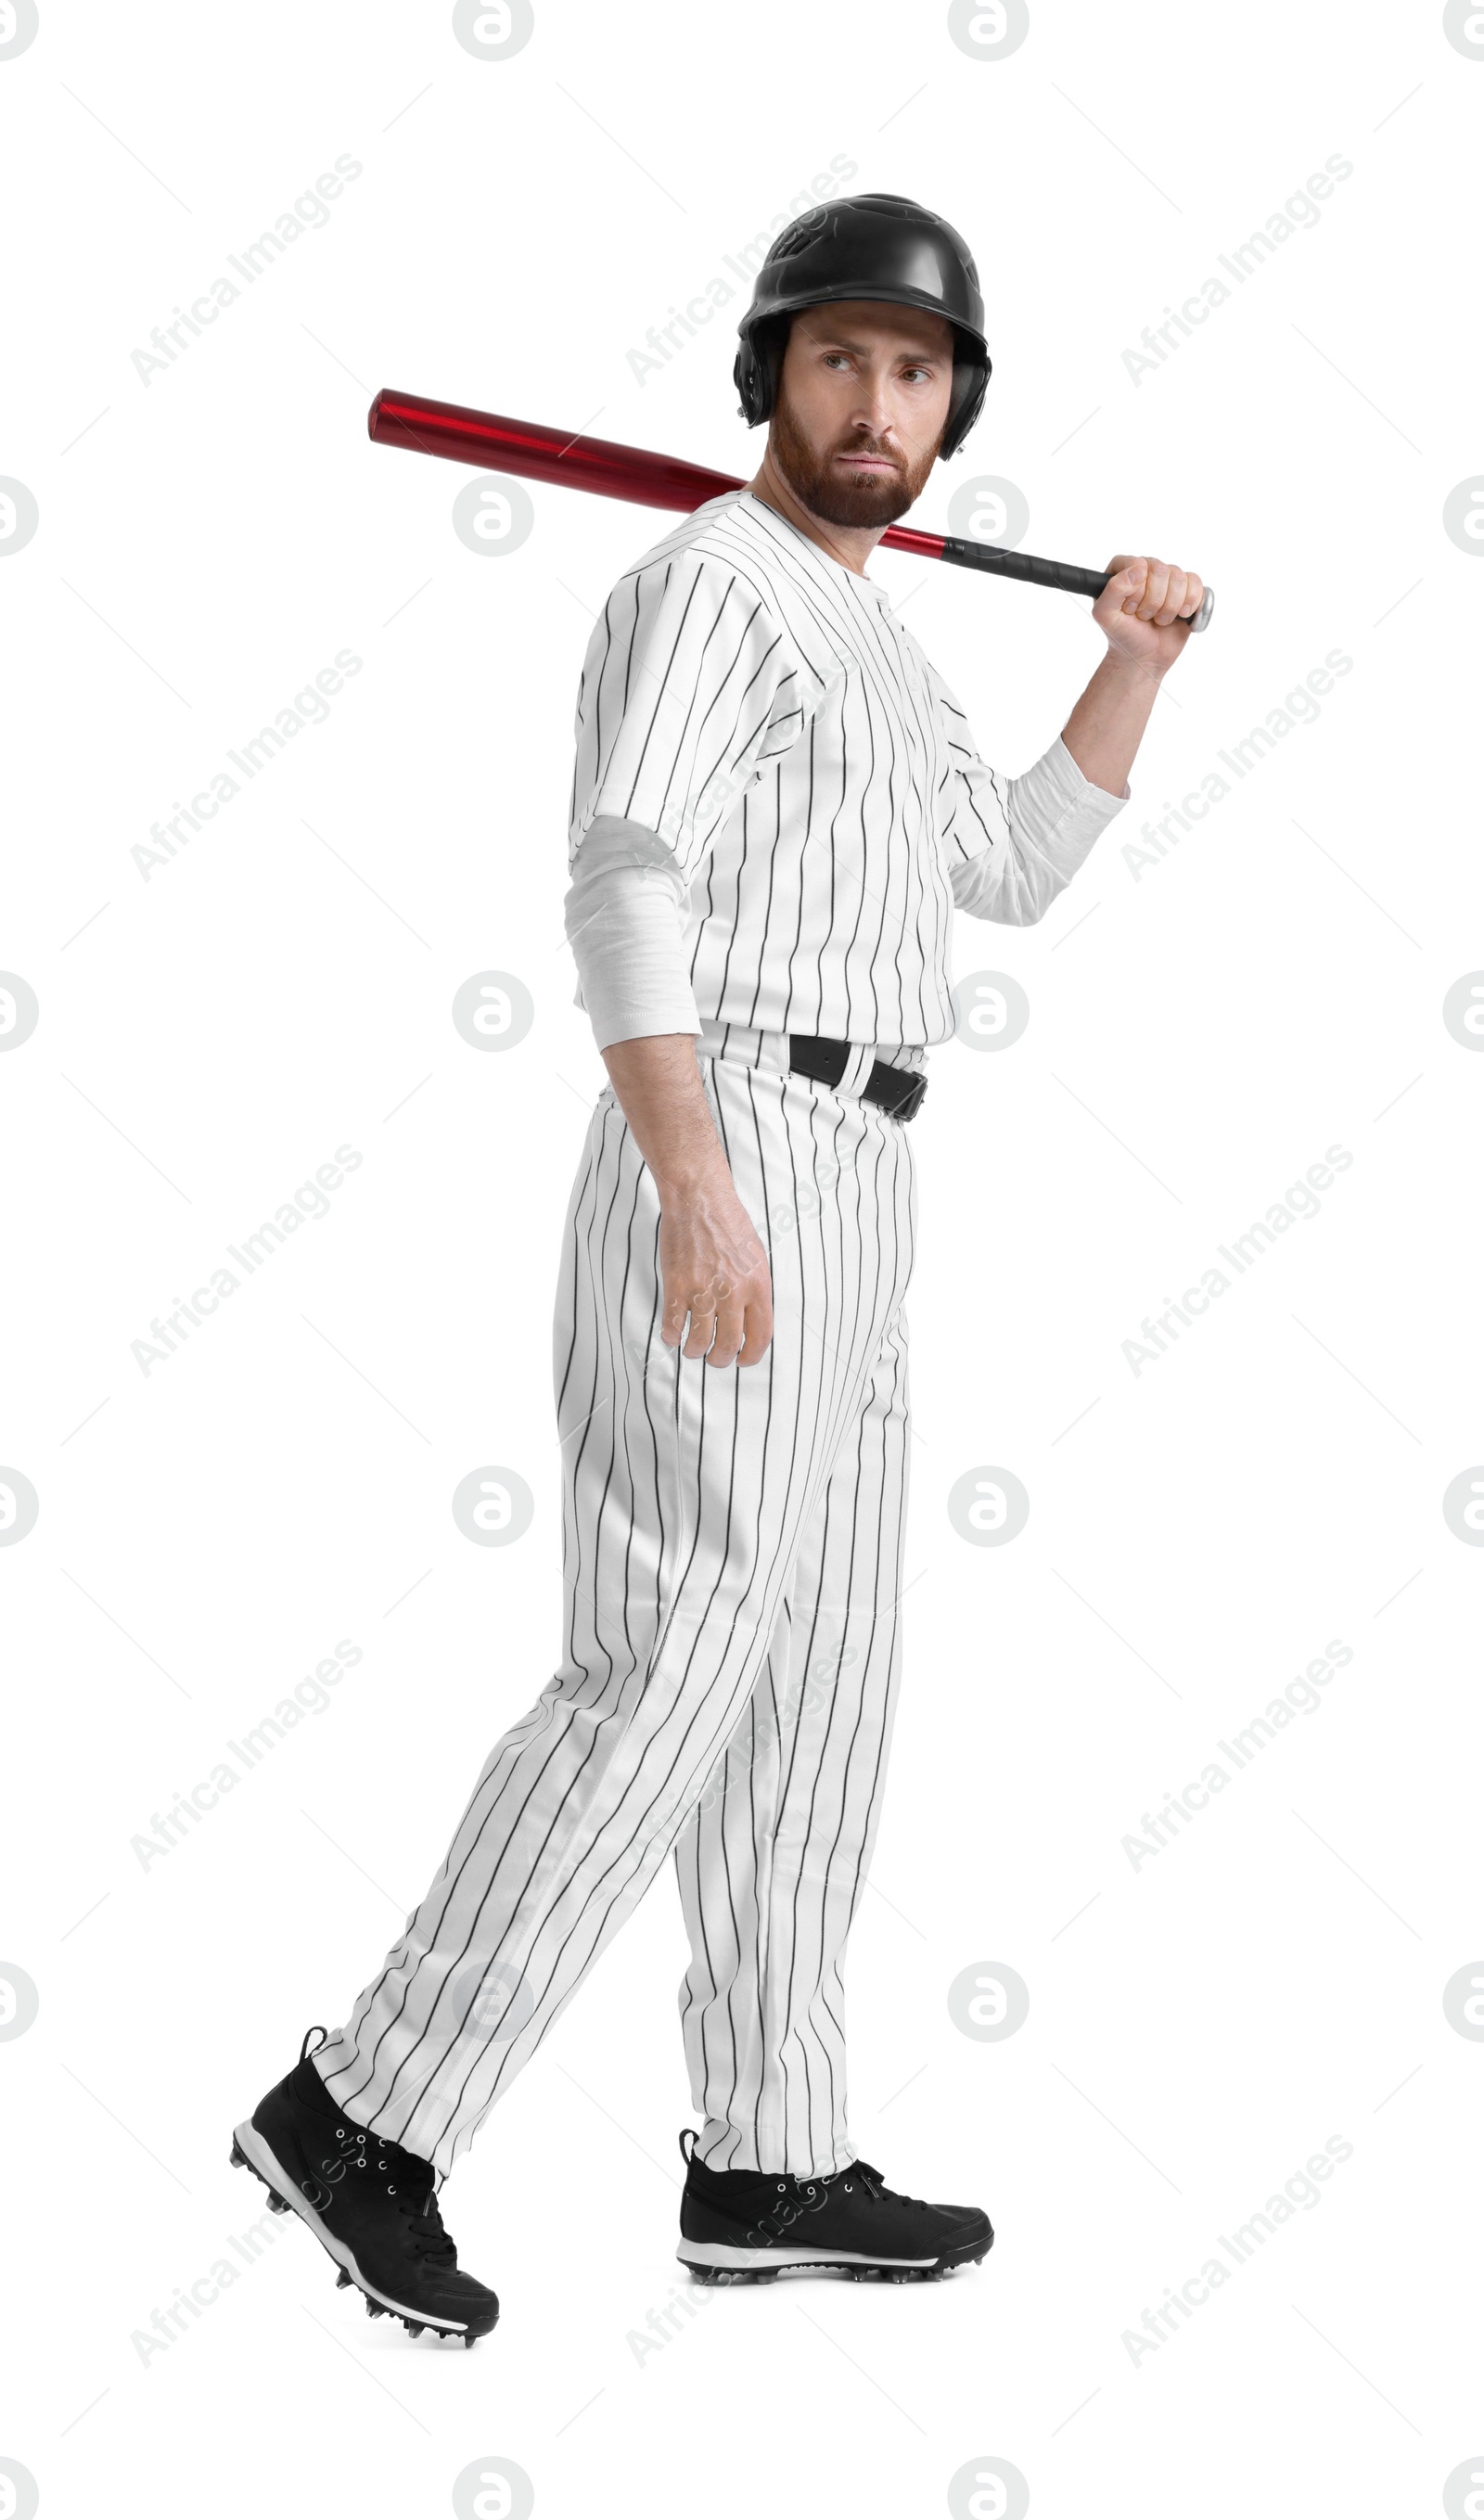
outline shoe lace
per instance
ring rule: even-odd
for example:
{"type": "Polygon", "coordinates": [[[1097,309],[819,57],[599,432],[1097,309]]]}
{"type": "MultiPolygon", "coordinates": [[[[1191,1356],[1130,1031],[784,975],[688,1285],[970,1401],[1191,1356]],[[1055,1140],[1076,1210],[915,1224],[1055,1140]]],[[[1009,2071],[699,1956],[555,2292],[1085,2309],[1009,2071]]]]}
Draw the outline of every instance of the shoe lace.
{"type": "Polygon", "coordinates": [[[407,2225],[407,2243],[416,2257],[450,2268],[456,2264],[456,2244],[442,2224],[436,2189],[436,2175],[431,2165],[395,2142],[356,2129],[356,2139],[363,2147],[361,2160],[386,2176],[384,2188],[407,2225]]]}
{"type": "Polygon", "coordinates": [[[393,2142],[382,2142],[377,2146],[377,2169],[390,2173],[386,2185],[408,2226],[408,2244],[420,2259],[448,2266],[456,2264],[456,2245],[442,2223],[436,2192],[436,2178],[429,2165],[393,2142]]]}
{"type": "Polygon", "coordinates": [[[424,2260],[450,2268],[456,2264],[456,2245],[443,2226],[435,2197],[429,2192],[424,2204],[399,2192],[395,2202],[408,2221],[408,2241],[415,2255],[424,2260]]]}
{"type": "Polygon", "coordinates": [[[886,2185],[882,2174],[872,2165],[859,2160],[832,2176],[834,2181],[848,2179],[859,2182],[877,2201],[886,2200],[922,2211],[928,2211],[927,2200],[911,2197],[886,2185]]]}

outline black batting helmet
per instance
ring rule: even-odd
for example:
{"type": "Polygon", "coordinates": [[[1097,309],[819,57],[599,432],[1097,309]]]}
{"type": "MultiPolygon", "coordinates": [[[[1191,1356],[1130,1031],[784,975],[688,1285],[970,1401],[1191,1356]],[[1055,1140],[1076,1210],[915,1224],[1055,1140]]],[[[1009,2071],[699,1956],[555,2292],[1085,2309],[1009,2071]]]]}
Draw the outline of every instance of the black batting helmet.
{"type": "Polygon", "coordinates": [[[772,415],[788,319],[803,308],[844,299],[880,300],[922,308],[948,320],[955,335],[954,384],[940,454],[945,458],[955,453],[978,416],[991,371],[976,264],[964,239],[946,220],[905,197],[872,193],[816,205],[788,225],[775,240],[757,276],[752,302],[739,325],[741,344],[734,367],[742,416],[753,427],[772,415]]]}

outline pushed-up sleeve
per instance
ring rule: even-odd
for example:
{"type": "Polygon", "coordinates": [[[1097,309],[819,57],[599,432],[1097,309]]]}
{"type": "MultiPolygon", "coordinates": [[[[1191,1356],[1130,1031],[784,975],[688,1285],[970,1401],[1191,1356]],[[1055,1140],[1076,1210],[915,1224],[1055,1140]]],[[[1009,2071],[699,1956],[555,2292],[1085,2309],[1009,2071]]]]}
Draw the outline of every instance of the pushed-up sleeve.
{"type": "Polygon", "coordinates": [[[956,905],[972,917],[1017,925],[1037,922],[1089,854],[1097,839],[1129,797],[1116,797],[1088,781],[1059,737],[1025,773],[1007,779],[982,761],[962,706],[930,667],[948,762],[940,784],[939,821],[956,905]]]}
{"type": "Polygon", "coordinates": [[[583,836],[597,819],[615,819],[651,832],[666,844],[688,888],[704,863],[712,837],[731,805],[766,764],[793,744],[803,725],[799,659],[787,635],[750,583],[723,559],[685,548],[630,573],[615,587],[588,645],[578,698],[568,864],[574,866],[583,836]]]}
{"type": "Polygon", "coordinates": [[[575,1003],[588,1012],[598,1050],[638,1037],[701,1032],[684,939],[685,893],[675,861],[663,842],[638,825],[600,818],[584,834],[564,905],[565,926],[578,975],[575,1003]]]}

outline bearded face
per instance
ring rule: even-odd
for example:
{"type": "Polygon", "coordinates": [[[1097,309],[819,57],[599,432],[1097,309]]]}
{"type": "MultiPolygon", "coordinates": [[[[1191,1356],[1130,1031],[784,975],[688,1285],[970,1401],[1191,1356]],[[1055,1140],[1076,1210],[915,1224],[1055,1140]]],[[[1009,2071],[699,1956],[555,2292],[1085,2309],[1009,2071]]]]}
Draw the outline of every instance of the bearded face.
{"type": "Polygon", "coordinates": [[[893,305],[853,301],[805,311],[793,319],[782,365],[770,438],[773,460],[802,505],[824,523],[878,531],[908,513],[927,480],[946,428],[953,378],[953,335],[943,319],[893,305]]]}

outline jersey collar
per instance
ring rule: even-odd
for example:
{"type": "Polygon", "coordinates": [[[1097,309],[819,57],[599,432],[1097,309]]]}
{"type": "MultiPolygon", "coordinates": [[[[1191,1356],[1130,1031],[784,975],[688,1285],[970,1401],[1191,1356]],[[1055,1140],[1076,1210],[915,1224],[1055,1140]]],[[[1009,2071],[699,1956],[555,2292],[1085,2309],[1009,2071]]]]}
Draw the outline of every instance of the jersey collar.
{"type": "Polygon", "coordinates": [[[755,522],[778,539],[786,539],[809,566],[833,585],[843,579],[853,591],[873,601],[878,608],[890,610],[890,600],[884,588],[871,577],[861,575],[829,555],[781,513],[744,487],[738,495],[755,522]]]}

